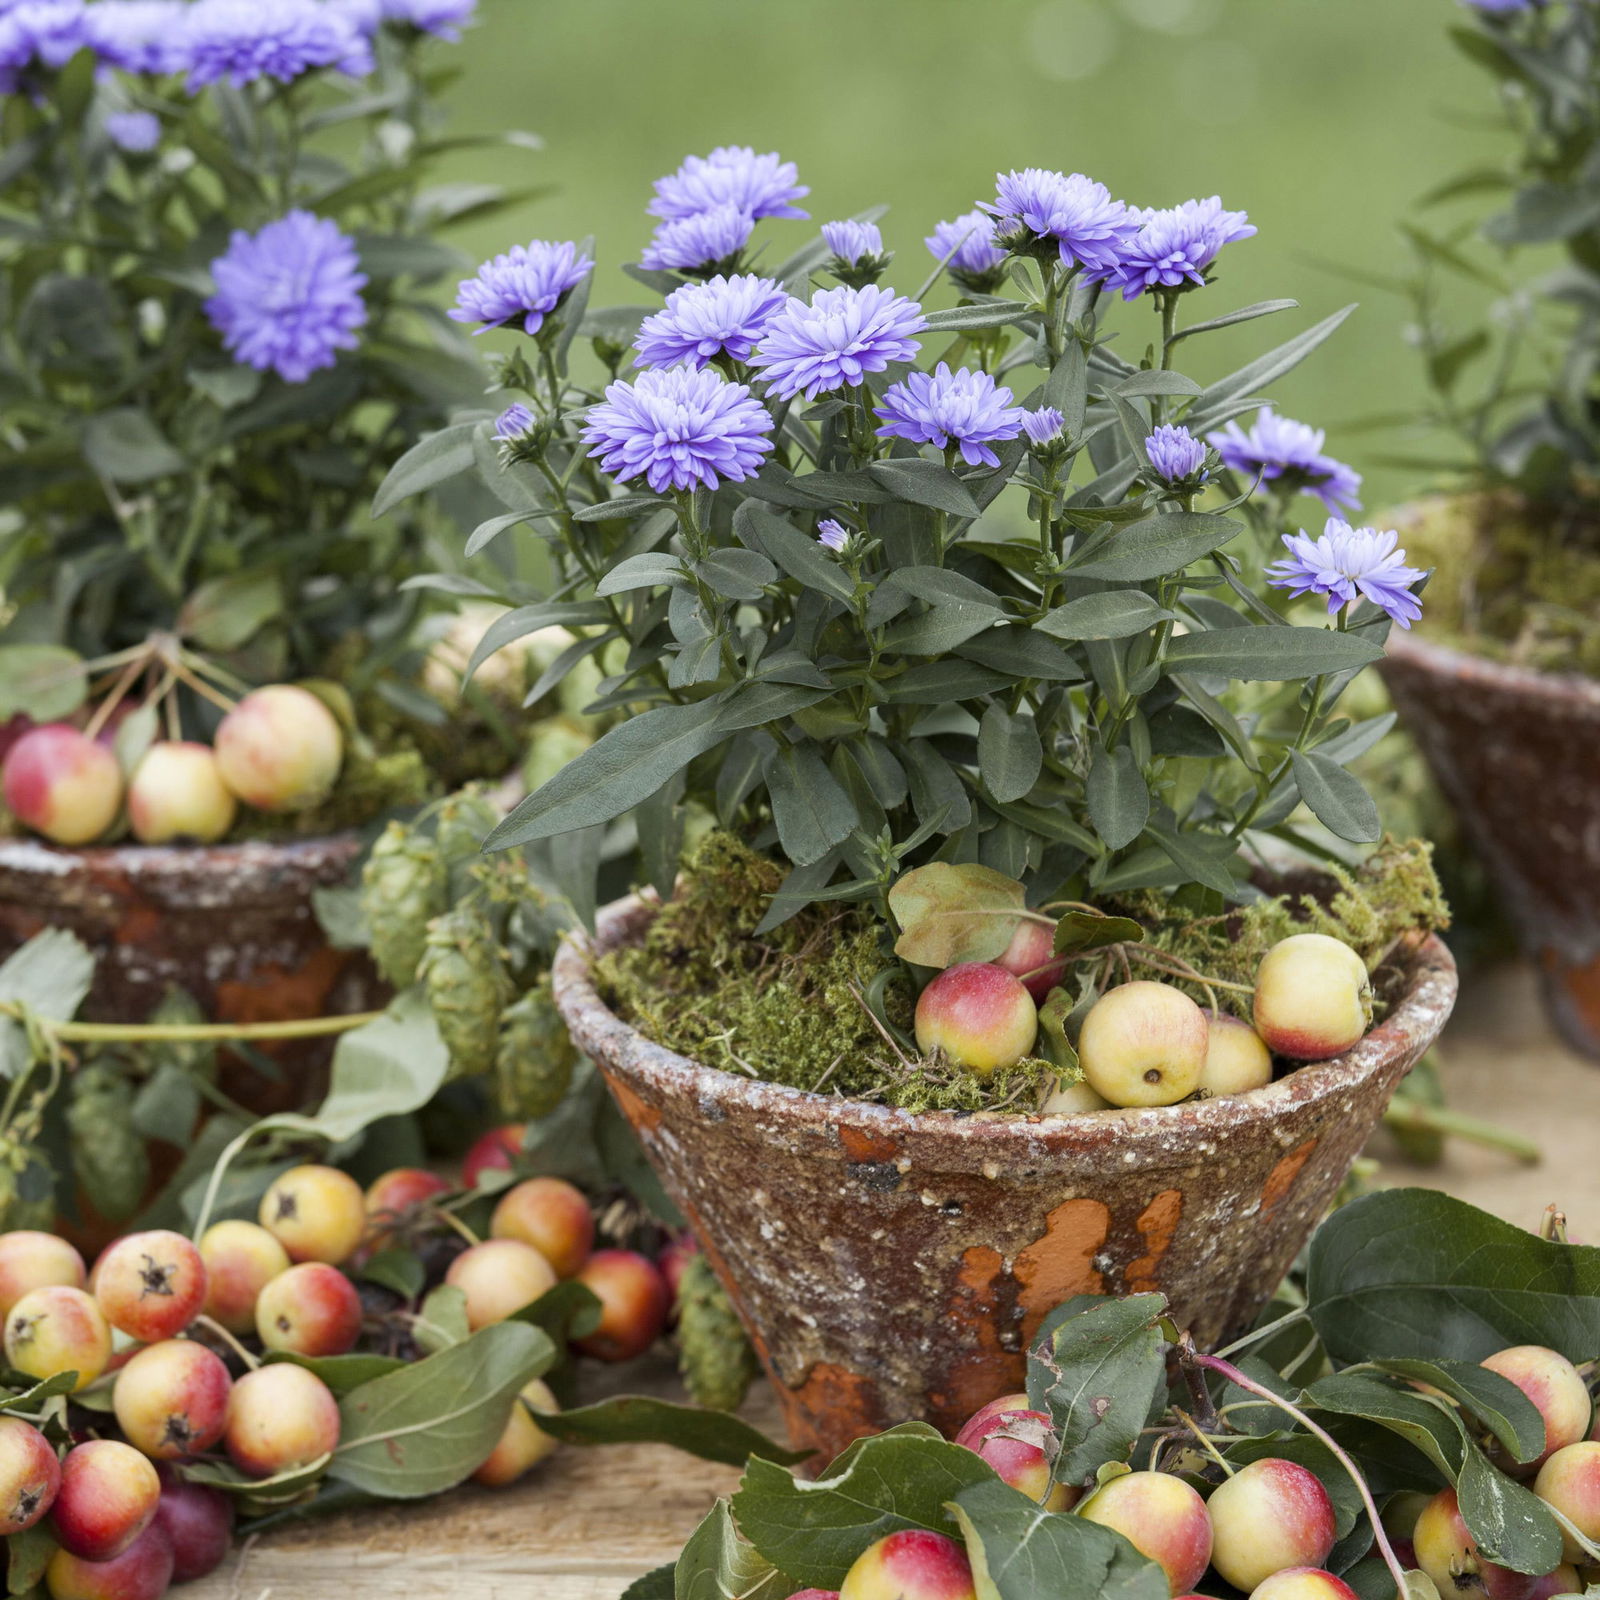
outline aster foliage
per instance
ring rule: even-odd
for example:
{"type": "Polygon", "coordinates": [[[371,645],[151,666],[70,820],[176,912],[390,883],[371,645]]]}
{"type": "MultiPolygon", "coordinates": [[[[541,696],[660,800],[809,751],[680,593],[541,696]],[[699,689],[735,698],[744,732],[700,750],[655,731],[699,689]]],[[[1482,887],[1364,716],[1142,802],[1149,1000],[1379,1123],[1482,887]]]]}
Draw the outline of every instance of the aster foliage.
{"type": "Polygon", "coordinates": [[[670,893],[689,819],[713,814],[790,870],[767,915],[769,928],[818,897],[885,907],[887,886],[909,865],[979,861],[1070,900],[1157,888],[1213,910],[1240,899],[1269,837],[1314,849],[1307,812],[1348,842],[1378,838],[1377,812],[1347,767],[1393,720],[1336,718],[1342,690],[1380,648],[1414,578],[1390,544],[1334,543],[1298,605],[1258,577],[1285,528],[1285,496],[1254,471],[1223,474],[1207,440],[1260,406],[1260,395],[1336,331],[1341,312],[1232,372],[1195,380],[1175,368],[1216,321],[1234,325],[1293,308],[1293,301],[1211,305],[1225,245],[1251,231],[1241,215],[1204,201],[1153,214],[1127,207],[1089,178],[1025,168],[999,177],[995,200],[929,232],[938,303],[923,304],[886,283],[835,282],[847,252],[883,256],[877,231],[834,224],[759,277],[740,272],[747,249],[782,260],[767,241],[802,188],[788,163],[742,151],[689,162],[655,187],[662,230],[734,210],[748,232],[717,276],[701,261],[664,271],[658,254],[626,270],[666,300],[660,311],[559,306],[532,342],[515,339],[489,410],[420,445],[394,467],[394,493],[439,481],[438,462],[467,454],[504,513],[473,530],[474,548],[532,529],[556,565],[548,589],[507,585],[495,596],[514,609],[483,638],[478,655],[553,623],[578,632],[564,660],[605,661],[594,709],[624,713],[602,738],[529,795],[489,840],[491,849],[534,845],[593,860],[607,838],[638,837],[650,879],[670,893]],[[536,420],[503,449],[486,448],[511,391],[536,420]],[[613,382],[588,384],[568,347],[585,334],[613,382]],[[1252,682],[1248,710],[1233,704],[1238,680],[1252,682]],[[1138,277],[1130,306],[1115,291],[1138,277]]]}

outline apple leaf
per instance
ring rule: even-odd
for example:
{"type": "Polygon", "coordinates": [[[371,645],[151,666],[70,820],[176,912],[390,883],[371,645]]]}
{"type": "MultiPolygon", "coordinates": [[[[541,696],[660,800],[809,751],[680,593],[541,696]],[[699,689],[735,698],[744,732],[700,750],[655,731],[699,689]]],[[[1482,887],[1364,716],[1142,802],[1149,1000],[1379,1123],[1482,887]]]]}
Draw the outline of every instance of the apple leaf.
{"type": "Polygon", "coordinates": [[[902,875],[888,893],[890,908],[902,931],[894,947],[900,958],[917,965],[942,969],[963,962],[996,960],[1011,942],[1025,907],[1025,890],[1020,882],[977,862],[958,865],[936,862],[902,875]]]}

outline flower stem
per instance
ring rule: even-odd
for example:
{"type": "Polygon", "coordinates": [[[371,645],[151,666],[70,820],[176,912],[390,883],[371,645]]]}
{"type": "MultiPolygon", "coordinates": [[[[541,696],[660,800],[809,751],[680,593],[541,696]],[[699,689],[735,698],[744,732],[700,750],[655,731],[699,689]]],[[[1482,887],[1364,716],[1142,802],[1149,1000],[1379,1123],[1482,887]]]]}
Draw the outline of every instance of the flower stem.
{"type": "MultiPolygon", "coordinates": [[[[342,1015],[259,1023],[134,1024],[58,1021],[46,1018],[33,1018],[47,1035],[63,1043],[128,1043],[290,1040],[339,1034],[358,1028],[385,1015],[381,1010],[342,1015]]],[[[21,1021],[27,1016],[26,1008],[15,1002],[0,1001],[0,1016],[21,1021]]]]}

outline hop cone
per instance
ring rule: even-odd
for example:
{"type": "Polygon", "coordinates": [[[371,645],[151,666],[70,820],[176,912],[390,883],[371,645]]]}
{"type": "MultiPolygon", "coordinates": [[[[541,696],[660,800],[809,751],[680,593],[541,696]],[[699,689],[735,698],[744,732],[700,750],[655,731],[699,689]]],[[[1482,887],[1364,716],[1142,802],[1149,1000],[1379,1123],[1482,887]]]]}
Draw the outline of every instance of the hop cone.
{"type": "Polygon", "coordinates": [[[557,1108],[571,1084],[577,1054],[554,1002],[550,979],[546,974],[518,1001],[503,1013],[495,1069],[495,1088],[499,1112],[506,1121],[525,1121],[545,1117],[557,1108]]]}
{"type": "Polygon", "coordinates": [[[732,1306],[704,1255],[697,1252],[686,1262],[679,1294],[679,1368],[688,1392],[699,1405],[722,1410],[735,1410],[741,1404],[756,1373],[755,1356],[732,1306]]]}
{"type": "Polygon", "coordinates": [[[150,1180],[147,1148],[132,1123],[133,1087],[115,1067],[91,1063],[75,1074],[66,1119],[74,1171],[95,1210],[111,1222],[125,1220],[137,1210],[150,1180]]]}
{"type": "Polygon", "coordinates": [[[436,917],[428,924],[424,952],[417,972],[450,1056],[452,1077],[484,1075],[494,1068],[499,1041],[500,1014],[510,998],[510,981],[488,916],[476,906],[464,904],[436,917]]]}
{"type": "Polygon", "coordinates": [[[382,975],[399,989],[415,982],[427,942],[429,922],[445,910],[447,873],[439,849],[433,842],[392,821],[375,843],[362,873],[361,901],[369,932],[371,953],[382,975]]]}
{"type": "Polygon", "coordinates": [[[483,841],[499,819],[494,807],[476,790],[469,788],[447,797],[439,807],[436,824],[436,838],[439,852],[448,868],[453,869],[463,864],[469,864],[480,855],[483,841]]]}

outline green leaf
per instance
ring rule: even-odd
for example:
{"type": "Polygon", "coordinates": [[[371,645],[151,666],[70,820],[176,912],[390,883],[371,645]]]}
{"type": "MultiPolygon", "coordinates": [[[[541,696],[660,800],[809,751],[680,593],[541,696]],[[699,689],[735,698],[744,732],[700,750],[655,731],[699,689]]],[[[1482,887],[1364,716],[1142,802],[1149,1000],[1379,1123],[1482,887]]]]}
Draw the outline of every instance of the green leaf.
{"type": "Polygon", "coordinates": [[[1150,814],[1150,793],[1136,757],[1126,744],[1108,753],[1102,749],[1097,752],[1086,781],[1086,795],[1091,818],[1102,841],[1112,850],[1118,850],[1133,842],[1143,831],[1150,814]]]}
{"type": "Polygon", "coordinates": [[[946,512],[961,518],[976,519],[981,513],[981,509],[964,483],[942,464],[915,457],[904,457],[875,462],[868,469],[873,478],[900,499],[946,512]]]}
{"type": "Polygon", "coordinates": [[[1054,608],[1037,625],[1040,631],[1068,641],[1113,640],[1141,633],[1164,621],[1175,620],[1175,613],[1165,609],[1152,597],[1141,590],[1124,588],[1086,595],[1054,608]]]}
{"type": "Polygon", "coordinates": [[[712,591],[728,599],[747,602],[759,600],[766,586],[778,580],[777,567],[765,556],[747,549],[727,548],[713,551],[695,566],[694,571],[712,591]]]}
{"type": "Polygon", "coordinates": [[[1382,837],[1382,827],[1377,806],[1359,780],[1333,760],[1317,751],[1291,750],[1292,767],[1301,795],[1317,818],[1337,836],[1353,843],[1375,842],[1382,837]]]}
{"type": "Polygon", "coordinates": [[[37,1525],[5,1538],[7,1593],[12,1596],[26,1596],[37,1593],[45,1571],[58,1548],[46,1524],[37,1525]]]}
{"type": "Polygon", "coordinates": [[[1514,1382],[1476,1363],[1444,1359],[1435,1360],[1391,1359],[1374,1363],[1384,1371],[1435,1387],[1468,1409],[1487,1427],[1517,1461],[1531,1461],[1543,1452],[1546,1440],[1544,1422],[1538,1408],[1514,1382]]]}
{"type": "Polygon", "coordinates": [[[1043,1513],[1036,1502],[995,1478],[963,1490],[952,1504],[972,1563],[977,1600],[1063,1600],[1069,1596],[1093,1597],[1097,1600],[1165,1600],[1171,1591],[1162,1569],[1138,1551],[1124,1536],[1081,1517],[1043,1513]]]}
{"type": "Polygon", "coordinates": [[[0,720],[25,712],[37,722],[53,721],[68,716],[85,702],[88,692],[88,673],[78,652],[58,645],[25,644],[0,647],[0,720]]]}
{"type": "Polygon", "coordinates": [[[621,1600],[675,1600],[675,1563],[670,1563],[654,1569],[632,1583],[622,1594],[621,1600]]]}
{"type": "Polygon", "coordinates": [[[1318,1410],[1369,1420],[1396,1434],[1429,1458],[1444,1478],[1452,1481],[1460,1470],[1467,1439],[1453,1410],[1418,1393],[1362,1374],[1339,1373],[1319,1380],[1303,1392],[1303,1403],[1318,1410]]]}
{"type": "Polygon", "coordinates": [[[604,597],[633,590],[660,586],[681,587],[688,583],[683,561],[676,556],[663,552],[646,552],[626,558],[604,574],[595,587],[596,596],[604,597]]]}
{"type": "Polygon", "coordinates": [[[1578,1362],[1592,1360],[1600,1345],[1600,1248],[1549,1242],[1444,1194],[1422,1189],[1395,1189],[1365,1196],[1334,1212],[1313,1238],[1309,1256],[1308,1311],[1331,1356],[1341,1363],[1393,1358],[1478,1360],[1516,1343],[1545,1345],[1578,1362]]]}
{"type": "Polygon", "coordinates": [[[284,610],[284,595],[280,574],[270,569],[258,568],[234,573],[202,584],[185,602],[177,618],[177,631],[207,650],[230,651],[242,646],[266,623],[284,610]]]}
{"type": "Polygon", "coordinates": [[[1127,917],[1111,915],[1088,909],[1078,908],[1066,911],[1058,922],[1053,942],[1053,953],[1058,954],[1074,953],[1124,942],[1142,943],[1147,932],[1139,922],[1127,917]]]}
{"type": "Polygon", "coordinates": [[[1175,343],[1185,338],[1241,323],[1289,309],[1297,309],[1300,303],[1291,299],[1273,299],[1252,304],[1234,312],[1193,324],[1178,331],[1170,342],[1175,343]]]}
{"type": "Polygon", "coordinates": [[[601,1302],[592,1290],[574,1278],[557,1284],[535,1300],[514,1313],[511,1320],[527,1323],[544,1331],[550,1338],[558,1351],[564,1350],[570,1343],[595,1331],[601,1320],[601,1302]]]}
{"type": "Polygon", "coordinates": [[[440,1284],[428,1294],[412,1327],[413,1337],[426,1352],[434,1353],[463,1344],[472,1334],[467,1318],[465,1292],[452,1285],[440,1284]]]}
{"type": "MultiPolygon", "coordinates": [[[[1223,835],[1198,829],[1180,829],[1152,826],[1147,831],[1188,880],[1201,883],[1230,898],[1238,894],[1238,885],[1232,868],[1238,857],[1238,843],[1223,835]]],[[[1104,885],[1110,887],[1109,876],[1104,885]]]]}
{"type": "Polygon", "coordinates": [[[1524,1485],[1515,1482],[1490,1464],[1478,1448],[1469,1444],[1456,1486],[1460,1513],[1482,1554],[1489,1560],[1525,1574],[1540,1575],[1551,1572],[1562,1559],[1562,1531],[1546,1504],[1524,1485]]]}
{"type": "MultiPolygon", "coordinates": [[[[57,1021],[70,1020],[87,995],[94,976],[95,959],[85,945],[68,929],[56,927],[37,933],[0,964],[0,1001],[19,1003],[42,1018],[57,1021]]],[[[8,1018],[0,1021],[0,1075],[13,1079],[29,1062],[30,1051],[23,1023],[8,1018]]]]}
{"type": "Polygon", "coordinates": [[[626,519],[672,507],[672,502],[657,496],[626,495],[584,507],[573,514],[573,522],[586,523],[626,519]]]}
{"type": "Polygon", "coordinates": [[[37,1411],[43,1402],[58,1396],[73,1393],[77,1383],[77,1373],[73,1371],[64,1371],[37,1382],[18,1393],[0,1397],[0,1413],[14,1411],[37,1411]]]}
{"type": "Polygon", "coordinates": [[[1118,530],[1109,541],[1083,558],[1067,563],[1072,575],[1122,583],[1139,582],[1176,573],[1230,541],[1244,526],[1240,522],[1214,514],[1178,512],[1148,517],[1118,530]]]}
{"type": "Polygon", "coordinates": [[[767,556],[790,577],[809,589],[848,604],[854,596],[854,586],[848,575],[814,538],[805,535],[756,500],[745,500],[734,513],[734,531],[748,547],[767,556]]]}
{"type": "Polygon", "coordinates": [[[503,1322],[480,1329],[466,1341],[355,1388],[340,1401],[340,1442],[327,1469],[330,1477],[386,1498],[412,1499],[436,1494],[463,1481],[488,1455],[500,1437],[518,1390],[550,1368],[556,1349],[543,1331],[519,1322],[503,1322]]]}
{"type": "Polygon", "coordinates": [[[974,636],[959,647],[959,655],[1013,678],[1031,678],[1049,682],[1077,682],[1085,676],[1080,667],[1058,643],[1030,627],[1015,625],[988,629],[974,636]]]}
{"type": "Polygon", "coordinates": [[[1002,702],[994,701],[985,711],[981,720],[978,744],[979,769],[985,787],[999,801],[1012,801],[1026,797],[1038,779],[1043,766],[1043,747],[1031,713],[1024,711],[1010,713],[1002,702]]]}
{"type": "Polygon", "coordinates": [[[655,1397],[622,1395],[583,1407],[566,1410],[541,1421],[540,1426],[552,1436],[573,1444],[665,1443],[701,1459],[740,1467],[753,1458],[772,1463],[790,1464],[806,1459],[807,1452],[790,1451],[733,1414],[672,1403],[655,1397]]]}
{"type": "Polygon", "coordinates": [[[686,1544],[672,1572],[672,1583],[666,1592],[672,1600],[782,1600],[792,1590],[788,1580],[739,1535],[726,1500],[719,1500],[686,1544]]]}
{"type": "Polygon", "coordinates": [[[593,602],[541,602],[508,611],[496,617],[488,626],[474,648],[463,677],[463,683],[469,682],[483,663],[507,645],[549,626],[585,626],[607,621],[608,614],[605,608],[593,602]]]}
{"type": "Polygon", "coordinates": [[[1150,369],[1137,372],[1115,384],[1110,392],[1123,397],[1164,396],[1193,397],[1201,393],[1201,385],[1179,372],[1168,369],[1150,369]]]}
{"type": "Polygon", "coordinates": [[[1333,334],[1356,308],[1350,304],[1304,332],[1214,383],[1202,391],[1185,420],[1186,427],[1197,436],[1206,428],[1221,423],[1223,412],[1235,401],[1263,390],[1291,371],[1315,349],[1333,334]]]}
{"type": "Polygon", "coordinates": [[[308,1357],[285,1351],[266,1351],[261,1358],[263,1364],[288,1363],[303,1367],[319,1378],[338,1399],[364,1385],[403,1368],[408,1364],[398,1358],[366,1353],[355,1353],[323,1357],[308,1357]]]}
{"type": "Polygon", "coordinates": [[[120,407],[93,415],[84,426],[82,449],[85,457],[96,472],[116,483],[137,484],[189,470],[187,460],[171,445],[148,414],[137,407],[120,407]]]}
{"type": "Polygon", "coordinates": [[[885,680],[879,688],[883,698],[891,703],[919,705],[942,705],[986,695],[1008,681],[1008,674],[958,659],[946,659],[919,664],[896,676],[885,680]]]}
{"type": "Polygon", "coordinates": [[[1017,301],[985,301],[925,313],[926,327],[929,333],[960,332],[1012,325],[1035,314],[1028,304],[1017,301]]]}
{"type": "Polygon", "coordinates": [[[1275,627],[1264,625],[1206,630],[1178,636],[1169,642],[1166,659],[1170,671],[1201,673],[1248,681],[1284,681],[1359,668],[1382,658],[1382,648],[1354,634],[1310,626],[1275,627]]]}
{"type": "Polygon", "coordinates": [[[474,461],[474,439],[480,425],[476,420],[452,425],[423,438],[401,456],[387,474],[374,499],[371,514],[376,518],[384,516],[397,505],[470,470],[474,461]]]}
{"type": "Polygon", "coordinates": [[[942,968],[968,961],[991,962],[1004,952],[1015,934],[1026,899],[1022,883],[982,864],[934,862],[900,875],[888,893],[889,907],[901,930],[894,952],[904,960],[922,966],[942,968]]]}
{"type": "Polygon", "coordinates": [[[943,1441],[932,1428],[913,1422],[853,1444],[818,1479],[803,1483],[770,1461],[752,1460],[731,1503],[739,1528],[764,1557],[798,1584],[838,1590],[855,1559],[872,1543],[896,1531],[918,1528],[950,1534],[954,1528],[947,1506],[964,1490],[996,1479],[992,1469],[973,1452],[943,1441]]]}
{"type": "Polygon", "coordinates": [[[832,775],[814,742],[775,750],[765,761],[764,775],[780,840],[789,861],[797,866],[806,866],[824,857],[831,848],[846,839],[858,824],[857,812],[848,794],[832,775]]]}

